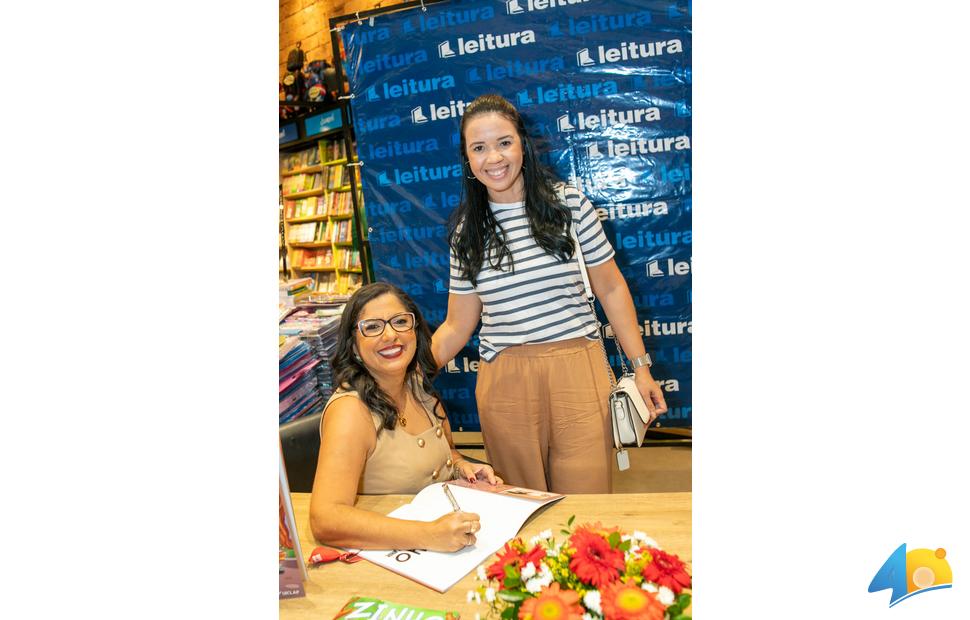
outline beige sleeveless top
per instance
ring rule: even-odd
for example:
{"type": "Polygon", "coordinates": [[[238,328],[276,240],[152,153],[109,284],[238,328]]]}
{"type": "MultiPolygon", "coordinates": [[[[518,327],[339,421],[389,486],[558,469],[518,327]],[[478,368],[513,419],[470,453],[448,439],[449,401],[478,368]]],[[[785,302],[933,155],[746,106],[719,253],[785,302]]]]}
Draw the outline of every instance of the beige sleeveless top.
{"type": "MultiPolygon", "coordinates": [[[[421,407],[429,417],[432,427],[417,435],[413,435],[397,425],[393,430],[381,429],[381,419],[376,413],[371,413],[377,436],[375,449],[367,459],[358,487],[358,494],[415,494],[428,485],[439,481],[450,480],[453,476],[453,466],[450,447],[440,421],[433,414],[434,399],[425,393],[419,385],[414,391],[421,407]]],[[[359,398],[357,391],[338,388],[328,401],[327,407],[339,398],[348,397],[359,398]]]]}

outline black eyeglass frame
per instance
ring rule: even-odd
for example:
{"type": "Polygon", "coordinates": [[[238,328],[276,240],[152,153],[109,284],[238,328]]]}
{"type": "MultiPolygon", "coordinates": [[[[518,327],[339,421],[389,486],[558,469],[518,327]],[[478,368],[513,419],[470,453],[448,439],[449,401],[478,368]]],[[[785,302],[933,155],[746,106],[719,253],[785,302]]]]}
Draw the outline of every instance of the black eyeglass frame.
{"type": "Polygon", "coordinates": [[[416,315],[412,312],[403,312],[395,315],[386,320],[377,318],[369,319],[363,319],[357,322],[357,326],[358,330],[363,337],[379,337],[384,333],[389,323],[393,330],[399,333],[405,333],[414,329],[417,322],[416,315]],[[382,325],[380,331],[370,336],[364,332],[363,323],[374,322],[380,321],[382,325]],[[404,329],[399,329],[393,325],[392,321],[403,316],[411,316],[411,326],[404,329]]]}

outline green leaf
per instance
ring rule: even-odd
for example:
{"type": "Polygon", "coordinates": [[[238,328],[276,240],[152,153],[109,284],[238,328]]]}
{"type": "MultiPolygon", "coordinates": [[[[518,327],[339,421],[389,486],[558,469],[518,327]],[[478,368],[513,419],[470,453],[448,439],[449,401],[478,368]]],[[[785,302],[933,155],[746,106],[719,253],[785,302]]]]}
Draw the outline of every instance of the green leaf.
{"type": "Polygon", "coordinates": [[[621,541],[621,535],[617,532],[612,532],[607,539],[610,545],[611,549],[616,549],[619,545],[621,541]]]}
{"type": "Polygon", "coordinates": [[[575,519],[575,515],[571,515],[567,522],[567,527],[570,526],[571,526],[575,519]]]}
{"type": "Polygon", "coordinates": [[[504,566],[504,570],[506,577],[513,577],[518,578],[520,575],[518,568],[512,564],[507,564],[504,566]]]}
{"type": "Polygon", "coordinates": [[[679,615],[677,616],[670,619],[672,620],[692,620],[691,616],[689,615],[679,615]]]}
{"type": "Polygon", "coordinates": [[[622,551],[626,552],[630,550],[631,545],[631,541],[627,540],[620,543],[617,548],[622,551]]]}
{"type": "Polygon", "coordinates": [[[500,617],[504,620],[514,620],[517,616],[517,610],[514,606],[510,606],[503,610],[500,617]]]}
{"type": "Polygon", "coordinates": [[[686,608],[690,605],[691,599],[691,595],[688,593],[682,593],[677,596],[676,603],[682,607],[680,608],[686,608]]]}
{"type": "Polygon", "coordinates": [[[501,590],[497,593],[497,597],[505,601],[512,603],[520,602],[527,598],[525,593],[517,590],[501,590]]]}
{"type": "Polygon", "coordinates": [[[570,534],[569,530],[563,529],[562,528],[561,533],[568,536],[570,534]]]}
{"type": "Polygon", "coordinates": [[[513,588],[518,587],[522,584],[520,579],[517,575],[513,576],[506,577],[503,581],[503,586],[506,588],[513,588]]]}

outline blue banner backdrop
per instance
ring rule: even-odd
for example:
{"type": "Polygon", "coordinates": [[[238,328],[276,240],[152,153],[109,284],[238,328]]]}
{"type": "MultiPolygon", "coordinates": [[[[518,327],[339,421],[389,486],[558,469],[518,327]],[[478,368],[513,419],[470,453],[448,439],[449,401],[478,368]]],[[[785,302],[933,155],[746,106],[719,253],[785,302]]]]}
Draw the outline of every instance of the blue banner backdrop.
{"type": "MultiPolygon", "coordinates": [[[[653,374],[663,388],[671,411],[660,419],[661,426],[691,426],[691,22],[689,1],[615,0],[458,0],[346,24],[342,32],[358,151],[362,163],[363,192],[376,278],[397,284],[413,296],[434,329],[445,318],[448,289],[447,218],[459,202],[461,168],[458,157],[458,126],[465,106],[481,94],[498,92],[516,104],[550,165],[560,177],[580,187],[595,205],[616,253],[615,260],[629,285],[646,345],[655,362],[653,374]]],[[[480,430],[473,391],[479,359],[477,335],[436,380],[455,430],[480,430]]],[[[613,366],[619,368],[612,343],[608,344],[613,366]]]]}

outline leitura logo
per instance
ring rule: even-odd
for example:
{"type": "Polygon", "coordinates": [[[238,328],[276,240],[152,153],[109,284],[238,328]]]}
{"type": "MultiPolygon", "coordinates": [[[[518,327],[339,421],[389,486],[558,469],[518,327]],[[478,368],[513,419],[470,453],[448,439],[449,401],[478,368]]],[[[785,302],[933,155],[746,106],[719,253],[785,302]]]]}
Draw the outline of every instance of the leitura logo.
{"type": "Polygon", "coordinates": [[[946,559],[946,552],[942,547],[935,550],[925,549],[915,549],[907,553],[905,543],[897,548],[889,557],[875,575],[867,590],[871,593],[887,589],[892,590],[889,608],[916,594],[946,588],[952,587],[952,571],[946,559]]]}

